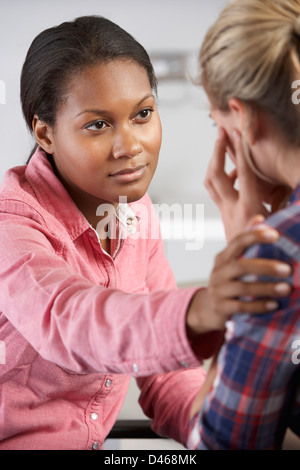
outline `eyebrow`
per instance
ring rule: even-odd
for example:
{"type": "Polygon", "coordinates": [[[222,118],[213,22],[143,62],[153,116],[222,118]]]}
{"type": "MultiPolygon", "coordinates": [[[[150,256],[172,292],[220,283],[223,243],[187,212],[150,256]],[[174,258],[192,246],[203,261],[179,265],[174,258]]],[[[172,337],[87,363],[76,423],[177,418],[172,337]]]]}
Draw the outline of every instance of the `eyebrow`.
{"type": "MultiPolygon", "coordinates": [[[[99,115],[105,115],[109,114],[109,111],[105,110],[95,109],[87,109],[82,111],[77,115],[74,117],[76,118],[83,114],[87,113],[91,113],[99,115]]],[[[135,106],[138,107],[145,101],[150,98],[154,98],[155,99],[154,95],[151,93],[149,93],[143,97],[135,106]]]]}

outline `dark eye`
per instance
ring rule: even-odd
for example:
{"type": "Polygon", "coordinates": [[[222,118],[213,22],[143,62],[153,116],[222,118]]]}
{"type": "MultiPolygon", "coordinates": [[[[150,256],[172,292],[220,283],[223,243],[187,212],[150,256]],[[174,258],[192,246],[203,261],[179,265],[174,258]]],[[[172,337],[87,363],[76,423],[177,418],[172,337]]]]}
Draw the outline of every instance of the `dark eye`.
{"type": "Polygon", "coordinates": [[[137,114],[137,118],[138,117],[142,119],[146,119],[149,118],[151,114],[153,111],[154,110],[150,108],[146,108],[148,109],[145,109],[141,111],[137,114]]]}
{"type": "Polygon", "coordinates": [[[103,129],[108,125],[103,121],[100,120],[93,123],[87,125],[86,128],[86,129],[93,130],[101,130],[103,129]]]}

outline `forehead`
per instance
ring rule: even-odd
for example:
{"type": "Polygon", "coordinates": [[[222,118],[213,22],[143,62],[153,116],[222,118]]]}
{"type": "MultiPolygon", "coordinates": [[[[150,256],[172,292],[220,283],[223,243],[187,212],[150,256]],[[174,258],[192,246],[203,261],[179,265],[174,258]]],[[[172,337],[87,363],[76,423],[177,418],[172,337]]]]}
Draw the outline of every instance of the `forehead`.
{"type": "Polygon", "coordinates": [[[70,78],[67,84],[65,104],[78,108],[85,107],[94,107],[98,104],[105,108],[114,106],[115,104],[127,101],[137,101],[152,90],[146,70],[141,66],[135,62],[127,59],[118,59],[106,63],[102,63],[86,68],[75,74],[70,78]]]}

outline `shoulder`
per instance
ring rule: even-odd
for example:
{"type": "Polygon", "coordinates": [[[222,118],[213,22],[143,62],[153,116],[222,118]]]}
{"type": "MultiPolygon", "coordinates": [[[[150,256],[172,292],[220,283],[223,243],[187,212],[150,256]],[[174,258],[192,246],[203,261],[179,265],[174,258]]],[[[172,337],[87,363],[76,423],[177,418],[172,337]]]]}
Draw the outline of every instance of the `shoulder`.
{"type": "Polygon", "coordinates": [[[292,204],[277,212],[270,216],[266,221],[268,225],[276,229],[281,235],[285,235],[290,237],[293,239],[299,239],[300,215],[300,201],[295,202],[297,203],[292,204]]]}
{"type": "Polygon", "coordinates": [[[276,229],[280,235],[279,239],[273,244],[266,244],[256,245],[248,249],[244,257],[257,257],[257,256],[269,258],[284,259],[288,259],[290,258],[298,262],[300,261],[300,204],[296,203],[290,205],[267,218],[263,224],[257,227],[268,227],[276,229]]]}
{"type": "Polygon", "coordinates": [[[36,200],[33,196],[31,188],[26,177],[26,171],[27,165],[11,168],[5,173],[3,181],[0,187],[0,213],[5,214],[10,214],[26,216],[35,218],[39,212],[39,208],[36,200]]]}

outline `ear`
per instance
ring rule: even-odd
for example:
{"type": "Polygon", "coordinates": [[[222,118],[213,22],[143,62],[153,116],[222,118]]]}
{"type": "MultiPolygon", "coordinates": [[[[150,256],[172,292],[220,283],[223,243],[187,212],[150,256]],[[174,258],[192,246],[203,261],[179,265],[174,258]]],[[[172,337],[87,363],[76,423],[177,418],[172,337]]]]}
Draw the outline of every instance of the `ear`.
{"type": "Polygon", "coordinates": [[[257,139],[258,125],[258,118],[256,110],[253,106],[247,105],[240,100],[236,98],[231,98],[228,102],[229,109],[235,117],[237,128],[241,133],[245,132],[250,144],[254,145],[257,139]]]}
{"type": "Polygon", "coordinates": [[[53,131],[51,127],[44,122],[40,120],[38,116],[36,115],[35,114],[32,122],[32,126],[36,141],[47,153],[52,154],[54,153],[53,135],[53,131]]]}

